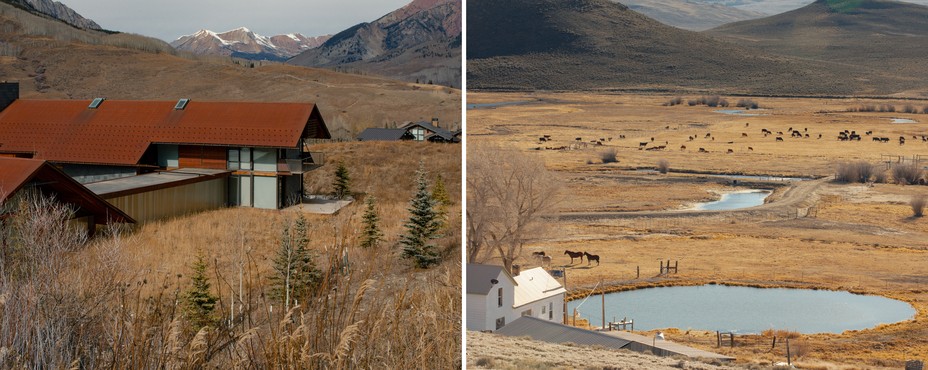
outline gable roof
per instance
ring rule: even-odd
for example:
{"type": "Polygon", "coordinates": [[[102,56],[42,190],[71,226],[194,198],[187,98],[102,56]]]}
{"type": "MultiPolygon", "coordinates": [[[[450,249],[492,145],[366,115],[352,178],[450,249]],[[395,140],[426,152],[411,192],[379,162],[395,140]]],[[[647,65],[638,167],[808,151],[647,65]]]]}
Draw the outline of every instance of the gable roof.
{"type": "Polygon", "coordinates": [[[514,286],[518,283],[504,270],[502,266],[493,265],[473,264],[468,263],[466,270],[466,294],[475,294],[486,295],[490,293],[494,285],[490,280],[498,278],[501,274],[505,276],[511,281],[514,286]]]}
{"type": "Polygon", "coordinates": [[[41,160],[0,157],[0,202],[3,202],[25,187],[31,186],[46,194],[52,193],[58,201],[77,207],[77,217],[93,215],[98,223],[125,222],[132,223],[136,222],[132,218],[85,187],[55,167],[41,160]]]}
{"type": "Polygon", "coordinates": [[[396,141],[400,140],[407,134],[407,130],[403,129],[375,128],[368,128],[356,137],[360,141],[396,141]]]}
{"type": "Polygon", "coordinates": [[[518,275],[512,278],[518,283],[515,289],[514,302],[513,306],[517,307],[551,297],[566,293],[566,289],[546,271],[541,267],[538,267],[523,271],[518,275]]]}
{"type": "Polygon", "coordinates": [[[407,131],[412,128],[418,126],[423,128],[433,133],[434,134],[429,135],[426,139],[436,136],[440,137],[446,141],[451,141],[453,138],[453,134],[449,131],[439,127],[434,126],[429,122],[422,121],[420,122],[411,122],[404,125],[401,128],[407,131]]]}
{"type": "Polygon", "coordinates": [[[600,345],[607,348],[622,349],[629,345],[631,341],[602,333],[587,330],[529,316],[523,316],[507,324],[495,332],[499,334],[516,337],[528,336],[535,340],[553,343],[561,343],[570,342],[581,345],[600,345]]]}
{"type": "Polygon", "coordinates": [[[150,144],[155,143],[270,147],[297,147],[301,137],[329,138],[330,134],[315,104],[307,103],[201,102],[192,100],[182,109],[174,109],[175,101],[133,101],[105,100],[95,109],[88,108],[89,100],[28,100],[19,99],[0,113],[0,152],[15,153],[34,153],[34,157],[56,162],[132,165],[138,164],[150,144]]]}

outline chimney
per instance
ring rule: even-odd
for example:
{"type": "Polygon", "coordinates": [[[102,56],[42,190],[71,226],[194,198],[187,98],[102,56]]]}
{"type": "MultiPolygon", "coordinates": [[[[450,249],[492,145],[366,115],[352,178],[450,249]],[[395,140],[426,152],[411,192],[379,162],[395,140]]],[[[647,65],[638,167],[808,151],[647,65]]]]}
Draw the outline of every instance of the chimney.
{"type": "Polygon", "coordinates": [[[19,98],[19,82],[5,82],[0,83],[0,111],[4,110],[4,109],[10,105],[19,98]]]}
{"type": "Polygon", "coordinates": [[[436,118],[432,118],[431,124],[435,127],[440,127],[439,120],[439,118],[435,117],[436,118]]]}
{"type": "Polygon", "coordinates": [[[511,275],[514,277],[519,276],[519,275],[521,271],[521,266],[519,265],[514,265],[516,264],[512,265],[512,271],[511,275]]]}

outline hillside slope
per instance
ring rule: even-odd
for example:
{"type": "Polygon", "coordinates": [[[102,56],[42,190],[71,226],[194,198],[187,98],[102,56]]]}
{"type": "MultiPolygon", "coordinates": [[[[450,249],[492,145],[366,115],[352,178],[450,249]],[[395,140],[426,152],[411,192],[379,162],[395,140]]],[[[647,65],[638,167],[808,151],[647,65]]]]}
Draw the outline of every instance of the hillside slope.
{"type": "Polygon", "coordinates": [[[705,32],[722,40],[758,47],[767,52],[821,61],[836,61],[881,71],[895,71],[904,76],[918,77],[928,66],[928,61],[925,57],[928,53],[928,7],[921,5],[890,0],[818,0],[808,6],[775,16],[725,25],[705,32]]]}
{"type": "Polygon", "coordinates": [[[856,93],[887,94],[924,85],[888,74],[875,84],[845,76],[870,73],[866,69],[847,65],[838,70],[826,64],[776,56],[661,24],[622,5],[603,0],[515,0],[503,2],[488,0],[468,1],[468,86],[477,89],[554,90],[631,89],[674,89],[723,90],[730,93],[843,95],[856,93]]]}
{"type": "Polygon", "coordinates": [[[283,65],[255,66],[234,64],[227,61],[194,60],[178,57],[160,49],[145,51],[144,42],[151,40],[124,34],[117,40],[98,45],[78,41],[85,39],[96,40],[96,35],[69,27],[55,28],[53,21],[25,13],[6,4],[0,4],[0,23],[14,32],[0,33],[0,80],[20,81],[23,98],[47,98],[90,99],[94,98],[175,100],[179,98],[189,98],[197,100],[252,101],[309,101],[317,103],[334,137],[351,138],[366,127],[382,127],[388,123],[430,119],[436,117],[449,126],[460,123],[460,91],[444,87],[413,84],[371,77],[352,75],[317,69],[283,65]],[[28,35],[22,29],[56,30],[56,35],[28,35]],[[122,47],[120,45],[143,46],[138,48],[122,47]]]}
{"type": "Polygon", "coordinates": [[[461,0],[415,0],[409,4],[372,22],[359,24],[335,35],[322,45],[294,57],[287,63],[296,65],[331,68],[347,71],[381,75],[409,81],[432,82],[436,84],[460,87],[461,29],[461,0]]]}
{"type": "Polygon", "coordinates": [[[701,31],[734,22],[760,18],[767,15],[763,13],[745,10],[719,3],[713,3],[702,0],[618,0],[623,4],[635,11],[643,14],[665,24],[688,30],[701,31]]]}

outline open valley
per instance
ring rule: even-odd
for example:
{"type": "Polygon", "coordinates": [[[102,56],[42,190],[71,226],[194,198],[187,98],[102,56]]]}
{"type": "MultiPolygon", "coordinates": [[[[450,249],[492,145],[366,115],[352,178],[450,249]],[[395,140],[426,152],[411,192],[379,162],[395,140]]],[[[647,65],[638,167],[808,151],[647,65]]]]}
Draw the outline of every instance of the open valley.
{"type": "MultiPolygon", "coordinates": [[[[918,311],[911,320],[837,334],[804,334],[793,337],[793,363],[802,368],[895,368],[928,352],[928,291],[924,288],[928,278],[928,220],[914,216],[910,200],[928,194],[928,186],[904,185],[893,179],[892,169],[901,166],[925,167],[924,154],[928,153],[928,115],[901,111],[922,111],[928,101],[896,99],[830,99],[721,96],[729,106],[688,105],[699,95],[680,95],[682,105],[667,105],[678,96],[574,93],[483,93],[468,93],[468,105],[518,101],[522,104],[468,110],[468,140],[500,150],[513,150],[542,161],[562,185],[556,207],[543,218],[544,230],[532,235],[515,263],[529,269],[540,264],[531,253],[545,251],[552,259],[552,268],[566,270],[568,297],[579,300],[594,292],[589,304],[599,304],[598,293],[659,286],[717,284],[838,290],[884,296],[908,302],[918,311]],[[762,205],[726,210],[697,210],[698,203],[717,200],[725,194],[754,189],[772,191],[762,205]],[[835,182],[841,164],[869,162],[873,173],[865,182],[835,182]],[[563,251],[583,251],[599,256],[601,263],[571,260],[563,251]],[[676,273],[659,273],[664,261],[674,261],[680,267],[676,273]],[[757,103],[759,110],[735,107],[739,101],[757,103]],[[775,177],[798,177],[791,181],[775,177]]],[[[715,332],[684,327],[665,330],[666,339],[734,357],[743,365],[769,365],[786,360],[786,349],[781,342],[771,346],[773,330],[802,330],[794,327],[772,327],[772,332],[739,335],[735,346],[717,347],[715,332]]],[[[686,304],[667,295],[667,305],[686,304]]],[[[599,323],[599,316],[578,319],[599,323]]]]}

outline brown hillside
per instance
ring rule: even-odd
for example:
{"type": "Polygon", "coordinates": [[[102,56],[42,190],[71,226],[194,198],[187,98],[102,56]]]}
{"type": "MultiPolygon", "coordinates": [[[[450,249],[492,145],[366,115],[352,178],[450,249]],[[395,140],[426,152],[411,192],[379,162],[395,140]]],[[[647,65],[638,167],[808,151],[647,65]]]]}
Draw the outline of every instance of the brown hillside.
{"type": "Polygon", "coordinates": [[[838,62],[877,70],[894,71],[903,76],[919,77],[928,65],[924,57],[928,54],[928,7],[920,5],[889,0],[820,0],[802,8],[770,17],[725,25],[705,32],[722,40],[759,47],[768,52],[814,60],[838,62]]]}
{"type": "Polygon", "coordinates": [[[173,100],[183,98],[208,100],[293,101],[310,101],[318,103],[334,137],[350,138],[367,127],[382,127],[387,124],[438,117],[446,127],[460,124],[460,91],[448,88],[399,82],[390,80],[287,65],[236,64],[227,59],[188,59],[161,52],[143,51],[148,40],[137,36],[116,34],[125,42],[92,42],[103,37],[28,14],[5,4],[0,5],[0,79],[21,82],[22,96],[26,98],[55,98],[88,99],[92,98],[173,100]]]}
{"type": "Polygon", "coordinates": [[[865,67],[845,66],[839,69],[820,63],[775,56],[750,48],[718,41],[700,34],[669,27],[635,12],[622,5],[603,0],[519,0],[503,2],[488,0],[469,1],[468,75],[470,86],[479,89],[539,89],[682,88],[768,94],[886,94],[919,87],[919,83],[890,75],[866,81],[846,76],[871,75],[865,67]]]}
{"type": "Polygon", "coordinates": [[[689,0],[621,0],[620,2],[631,9],[668,25],[688,30],[701,31],[734,22],[765,17],[763,13],[745,10],[724,4],[708,3],[703,1],[689,0]]]}

